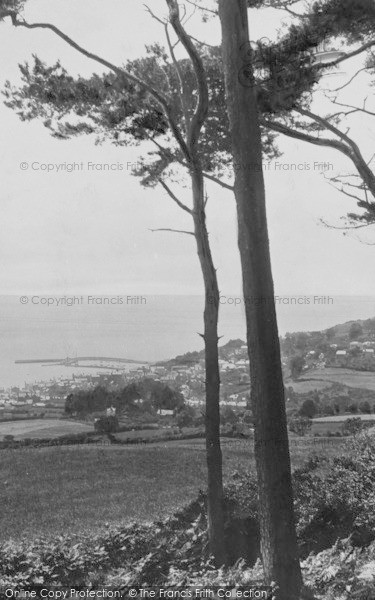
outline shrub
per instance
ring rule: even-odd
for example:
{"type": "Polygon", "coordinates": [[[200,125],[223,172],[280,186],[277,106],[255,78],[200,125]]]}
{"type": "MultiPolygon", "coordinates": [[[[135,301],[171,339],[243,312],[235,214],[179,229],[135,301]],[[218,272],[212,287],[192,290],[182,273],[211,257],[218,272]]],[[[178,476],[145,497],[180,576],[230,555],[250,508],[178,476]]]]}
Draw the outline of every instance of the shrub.
{"type": "Polygon", "coordinates": [[[359,408],[360,412],[364,414],[371,414],[371,407],[368,401],[364,401],[360,403],[359,408]]]}
{"type": "Polygon", "coordinates": [[[293,432],[300,436],[303,436],[311,429],[312,423],[311,419],[301,416],[296,416],[291,419],[289,423],[289,429],[293,432]]]}
{"type": "Polygon", "coordinates": [[[119,425],[118,418],[115,416],[104,416],[95,420],[94,425],[95,431],[99,433],[113,433],[118,431],[119,425]]]}
{"type": "Polygon", "coordinates": [[[358,434],[362,429],[362,422],[360,417],[355,417],[357,418],[350,418],[345,421],[341,427],[343,435],[353,436],[354,435],[358,434]]]}
{"type": "Polygon", "coordinates": [[[306,399],[299,410],[299,414],[304,417],[311,419],[316,415],[317,411],[317,409],[314,400],[310,399],[306,399]]]}

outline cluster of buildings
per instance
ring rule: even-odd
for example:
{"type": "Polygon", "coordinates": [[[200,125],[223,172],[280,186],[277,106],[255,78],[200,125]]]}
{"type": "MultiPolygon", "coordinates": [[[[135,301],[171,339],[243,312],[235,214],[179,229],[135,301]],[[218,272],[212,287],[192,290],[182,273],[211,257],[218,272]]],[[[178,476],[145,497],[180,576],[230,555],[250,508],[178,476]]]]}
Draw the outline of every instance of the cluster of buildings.
{"type": "Polygon", "coordinates": [[[335,352],[337,358],[349,356],[351,350],[358,354],[362,354],[367,355],[375,358],[375,341],[365,341],[361,342],[357,341],[351,341],[346,348],[340,347],[336,344],[331,344],[330,346],[335,352]]]}
{"type": "MultiPolygon", "coordinates": [[[[97,386],[103,386],[109,389],[118,389],[133,381],[148,377],[161,382],[174,389],[178,389],[184,396],[186,404],[199,407],[205,403],[205,368],[204,359],[200,359],[189,364],[173,364],[177,361],[171,361],[162,365],[147,365],[135,366],[128,370],[121,370],[86,373],[46,381],[42,381],[26,384],[22,387],[13,387],[6,389],[0,389],[0,421],[35,418],[59,418],[63,416],[65,407],[65,402],[68,395],[77,391],[93,389],[97,386]]],[[[219,362],[221,377],[221,404],[241,408],[246,407],[249,395],[250,380],[249,375],[249,363],[247,357],[247,347],[245,345],[225,351],[225,358],[220,358],[219,362]]]]}
{"type": "Polygon", "coordinates": [[[303,371],[314,369],[319,369],[327,367],[343,367],[353,365],[360,365],[367,366],[369,370],[373,370],[372,363],[375,369],[375,341],[365,340],[367,341],[353,341],[343,342],[339,344],[335,343],[330,344],[327,351],[323,352],[311,350],[304,355],[305,363],[303,367],[303,371]]]}
{"type": "Polygon", "coordinates": [[[13,387],[6,389],[0,388],[0,421],[36,418],[59,418],[63,416],[65,407],[65,403],[67,396],[75,391],[92,389],[98,385],[102,385],[107,384],[110,380],[111,384],[120,383],[120,379],[117,374],[87,374],[73,375],[70,377],[63,377],[46,381],[39,381],[27,384],[22,387],[13,387]]]}
{"type": "Polygon", "coordinates": [[[57,418],[61,417],[64,411],[66,396],[75,388],[82,389],[90,384],[84,376],[71,379],[65,378],[61,378],[57,380],[45,381],[40,381],[30,384],[26,384],[22,387],[15,386],[7,389],[0,389],[0,420],[28,419],[29,418],[57,418]]]}
{"type": "MultiPolygon", "coordinates": [[[[247,346],[243,345],[226,350],[224,358],[220,358],[219,363],[221,383],[221,406],[227,405],[236,408],[243,408],[247,406],[250,388],[249,363],[247,356],[247,346]]],[[[156,367],[152,374],[153,378],[162,381],[171,387],[178,387],[185,399],[186,404],[198,407],[204,404],[205,400],[205,362],[203,358],[198,361],[191,364],[156,367]]]]}

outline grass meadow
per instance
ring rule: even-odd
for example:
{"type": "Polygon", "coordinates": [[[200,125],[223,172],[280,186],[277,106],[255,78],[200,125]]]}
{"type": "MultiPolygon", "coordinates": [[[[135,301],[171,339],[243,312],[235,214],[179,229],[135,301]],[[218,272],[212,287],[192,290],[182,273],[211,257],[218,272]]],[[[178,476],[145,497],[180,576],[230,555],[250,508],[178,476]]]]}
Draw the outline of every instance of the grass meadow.
{"type": "MultiPolygon", "coordinates": [[[[133,520],[146,521],[161,519],[168,516],[195,497],[198,490],[206,488],[205,444],[203,439],[153,443],[146,446],[64,446],[47,448],[0,450],[0,539],[28,539],[41,534],[54,537],[59,534],[68,533],[97,532],[108,524],[116,526],[133,520]]],[[[254,469],[252,441],[222,439],[224,477],[227,481],[233,472],[254,469]]],[[[310,453],[319,450],[306,443],[291,448],[293,467],[300,466],[310,453]]],[[[339,451],[336,447],[323,448],[324,453],[339,451]]]]}
{"type": "Polygon", "coordinates": [[[93,426],[75,421],[56,419],[31,419],[27,420],[0,422],[0,441],[6,435],[13,435],[16,440],[21,440],[27,438],[36,438],[43,439],[59,437],[64,435],[75,434],[93,431],[93,426]]]}
{"type": "Polygon", "coordinates": [[[321,381],[318,379],[308,379],[309,373],[302,376],[301,379],[295,381],[290,379],[286,380],[285,383],[286,388],[292,387],[295,393],[301,394],[305,394],[316,390],[321,391],[330,386],[332,384],[328,381],[321,381]],[[306,379],[303,378],[306,377],[306,379]]]}
{"type": "Polygon", "coordinates": [[[346,420],[354,418],[359,418],[363,421],[370,422],[368,421],[372,421],[375,427],[375,414],[354,414],[346,414],[330,416],[320,417],[313,419],[311,432],[314,434],[317,433],[324,436],[330,431],[334,433],[342,430],[342,427],[346,420]]]}
{"type": "MultiPolygon", "coordinates": [[[[354,388],[366,389],[375,391],[375,372],[358,371],[342,368],[324,368],[310,371],[303,376],[307,380],[304,382],[296,382],[299,383],[306,384],[306,391],[310,391],[310,389],[320,389],[319,385],[332,383],[336,382],[354,388]]],[[[302,392],[302,389],[296,389],[296,391],[302,392]]]]}

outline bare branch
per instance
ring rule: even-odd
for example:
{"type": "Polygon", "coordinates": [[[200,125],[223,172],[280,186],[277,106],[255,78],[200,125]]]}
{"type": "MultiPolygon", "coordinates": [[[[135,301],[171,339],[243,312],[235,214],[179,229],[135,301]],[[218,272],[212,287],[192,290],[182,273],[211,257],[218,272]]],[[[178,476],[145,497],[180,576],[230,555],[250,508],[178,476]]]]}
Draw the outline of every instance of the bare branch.
{"type": "Polygon", "coordinates": [[[358,236],[356,236],[357,240],[361,242],[361,243],[366,245],[373,246],[375,245],[375,242],[368,242],[364,240],[359,239],[358,236]]]}
{"type": "Polygon", "coordinates": [[[304,18],[310,18],[311,15],[309,14],[301,14],[297,13],[291,9],[285,6],[283,7],[277,7],[280,9],[284,10],[293,16],[303,19],[304,18]]]}
{"type": "Polygon", "coordinates": [[[187,102],[187,92],[185,83],[179,62],[177,60],[174,52],[174,48],[171,41],[168,28],[168,24],[165,24],[165,33],[170,54],[178,78],[179,84],[179,95],[181,102],[184,117],[186,134],[190,126],[190,119],[188,107],[187,102]]]}
{"type": "Polygon", "coordinates": [[[201,45],[204,46],[214,49],[218,48],[216,47],[218,46],[213,45],[203,41],[199,40],[190,34],[188,34],[191,39],[201,45]]]}
{"type": "Polygon", "coordinates": [[[367,71],[367,67],[364,67],[360,69],[345,83],[345,84],[339,87],[332,90],[334,92],[340,91],[352,83],[353,80],[363,71],[367,71]]]}
{"type": "MultiPolygon", "coordinates": [[[[366,104],[367,98],[365,99],[363,104],[363,108],[344,103],[337,101],[337,97],[336,96],[333,100],[331,97],[331,102],[335,105],[353,109],[353,110],[347,112],[346,115],[351,114],[354,112],[362,112],[371,116],[375,116],[375,112],[370,111],[365,108],[366,104]]],[[[336,113],[337,115],[341,113],[336,113]]],[[[332,118],[333,114],[330,118],[332,118]]]]}
{"type": "Polygon", "coordinates": [[[295,108],[296,112],[298,112],[303,115],[308,117],[321,125],[325,128],[331,131],[336,135],[347,143],[353,150],[356,154],[360,154],[359,148],[355,142],[344,133],[336,127],[330,123],[327,119],[313,113],[311,111],[300,108],[295,108]]]}
{"type": "Polygon", "coordinates": [[[153,13],[153,12],[148,5],[144,4],[143,5],[148,13],[150,14],[150,16],[162,25],[165,26],[166,22],[167,21],[163,20],[153,13]]]}
{"type": "Polygon", "coordinates": [[[180,21],[179,8],[177,0],[166,0],[170,14],[170,21],[175,31],[177,36],[181,42],[189,56],[193,65],[198,87],[198,102],[193,116],[191,121],[191,125],[188,132],[187,145],[195,167],[198,160],[196,154],[198,141],[202,126],[208,114],[209,98],[207,81],[204,66],[201,58],[192,41],[182,26],[180,21]]]}
{"type": "Polygon", "coordinates": [[[162,179],[158,179],[159,182],[168,194],[173,201],[182,209],[192,215],[193,211],[177,198],[177,197],[172,191],[169,187],[162,179]]]}
{"type": "Polygon", "coordinates": [[[320,65],[319,68],[323,69],[338,65],[342,62],[360,54],[365,51],[371,47],[375,45],[375,40],[368,42],[355,50],[344,55],[331,62],[320,65]]]}
{"type": "Polygon", "coordinates": [[[270,121],[265,118],[261,119],[261,124],[270,129],[279,133],[281,133],[289,137],[292,137],[315,145],[327,147],[331,147],[338,150],[351,157],[346,145],[333,138],[328,138],[316,137],[293,129],[283,124],[276,121],[270,121]]]}
{"type": "Polygon", "coordinates": [[[192,0],[185,0],[187,3],[202,11],[210,13],[216,15],[214,16],[218,16],[218,12],[208,8],[201,6],[192,0]]]}
{"type": "Polygon", "coordinates": [[[334,178],[330,179],[331,178],[328,178],[323,174],[325,178],[332,187],[341,193],[351,198],[355,199],[359,202],[363,202],[363,199],[356,195],[350,193],[345,190],[343,184],[341,184],[341,187],[336,186],[333,181],[334,181],[334,178]]]}
{"type": "MultiPolygon", "coordinates": [[[[189,168],[188,162],[182,160],[176,156],[172,156],[170,152],[165,149],[158,141],[153,138],[149,136],[149,140],[153,142],[164,156],[169,159],[173,158],[177,163],[184,167],[189,168]]],[[[233,186],[206,172],[203,172],[203,176],[207,179],[212,181],[225,189],[232,191],[235,191],[233,186]]]]}
{"type": "Polygon", "coordinates": [[[208,201],[209,197],[208,199],[208,195],[206,191],[205,190],[205,194],[204,207],[206,208],[208,201]]]}
{"type": "Polygon", "coordinates": [[[214,182],[222,187],[231,191],[234,191],[234,186],[230,185],[210,174],[205,172],[203,172],[203,176],[209,180],[210,180],[214,182]]]}
{"type": "Polygon", "coordinates": [[[339,140],[315,137],[298,131],[293,130],[279,123],[268,121],[263,119],[262,123],[268,127],[283,134],[320,146],[331,147],[339,151],[348,157],[354,164],[360,176],[367,186],[374,198],[375,196],[375,177],[354,141],[345,134],[335,127],[325,119],[308,111],[301,109],[294,109],[299,113],[309,117],[327,129],[333,132],[339,137],[347,143],[339,140]]]}
{"type": "Polygon", "coordinates": [[[337,226],[331,225],[325,221],[321,218],[318,220],[326,227],[332,229],[345,231],[352,230],[361,229],[369,227],[373,225],[375,225],[375,223],[364,223],[355,225],[337,226]]]}
{"type": "Polygon", "coordinates": [[[195,237],[195,233],[193,232],[182,230],[173,229],[169,228],[158,228],[156,229],[149,229],[149,231],[154,232],[170,232],[182,234],[191,235],[195,237]]]}
{"type": "Polygon", "coordinates": [[[183,23],[184,28],[186,28],[186,24],[189,22],[196,12],[196,7],[193,7],[192,11],[190,15],[187,15],[187,12],[185,4],[183,7],[184,12],[184,16],[181,20],[182,25],[183,23]]]}

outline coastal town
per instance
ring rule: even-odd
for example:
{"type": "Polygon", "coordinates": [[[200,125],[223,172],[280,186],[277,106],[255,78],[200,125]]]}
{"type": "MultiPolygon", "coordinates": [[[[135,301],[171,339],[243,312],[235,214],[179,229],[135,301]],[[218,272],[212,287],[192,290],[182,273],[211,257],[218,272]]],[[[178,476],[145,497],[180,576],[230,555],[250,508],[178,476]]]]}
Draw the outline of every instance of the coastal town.
{"type": "MultiPolygon", "coordinates": [[[[175,364],[174,360],[163,363],[153,364],[132,365],[126,371],[124,365],[101,362],[99,373],[94,368],[90,374],[84,372],[70,375],[48,380],[25,383],[23,387],[16,386],[6,389],[0,389],[0,421],[34,418],[58,418],[64,415],[66,397],[77,390],[86,391],[102,385],[109,390],[119,389],[132,382],[140,381],[144,378],[151,378],[181,392],[185,400],[185,404],[198,407],[204,404],[204,358],[198,358],[191,364],[175,364]]],[[[250,379],[246,345],[239,340],[228,344],[229,348],[220,362],[222,385],[222,404],[234,407],[245,407],[249,396],[250,379]]],[[[69,360],[66,365],[72,365],[69,360]]]]}
{"type": "MultiPolygon", "coordinates": [[[[76,358],[65,359],[60,364],[70,369],[69,375],[29,383],[0,390],[0,421],[35,418],[60,418],[64,416],[66,398],[77,391],[88,391],[100,386],[110,391],[120,390],[132,382],[138,382],[146,378],[159,382],[182,394],[185,404],[198,408],[203,407],[205,395],[205,366],[203,352],[189,352],[170,360],[157,363],[135,363],[127,359],[92,359],[81,362],[76,358]]],[[[287,334],[281,339],[282,363],[286,385],[315,370],[337,369],[338,374],[343,368],[359,372],[375,372],[375,342],[374,319],[361,322],[355,321],[322,331],[287,334]]],[[[221,405],[241,409],[247,408],[250,395],[249,363],[246,344],[237,338],[220,347],[221,405]]]]}

